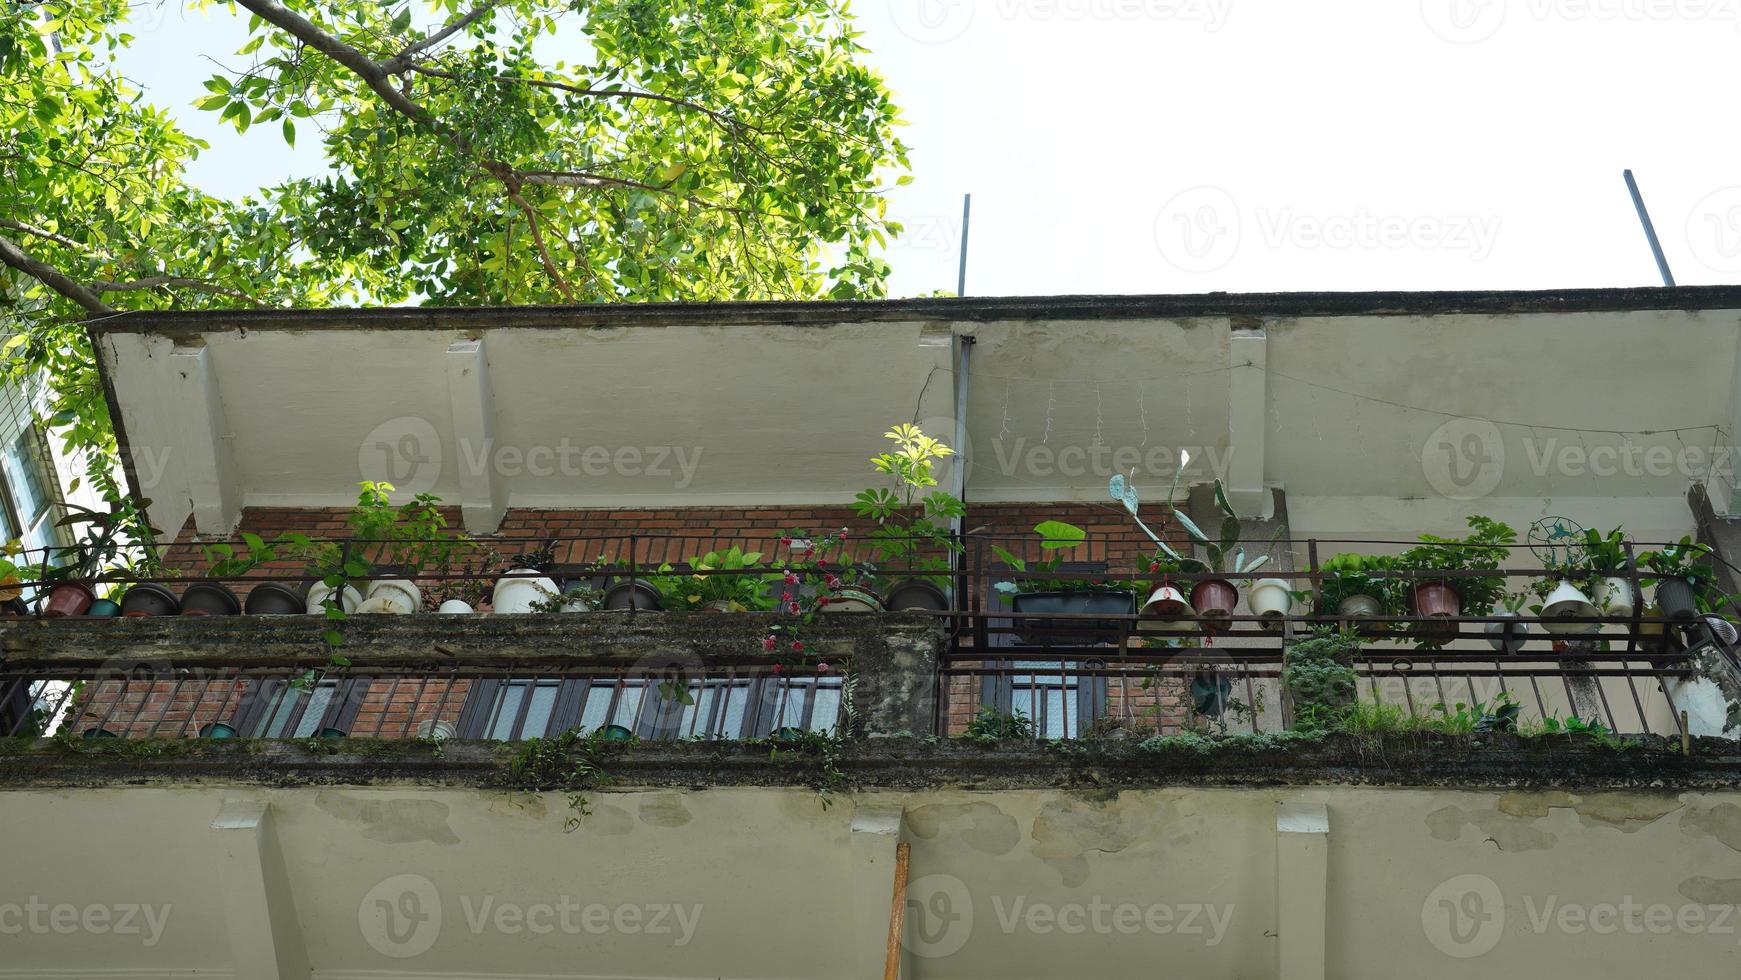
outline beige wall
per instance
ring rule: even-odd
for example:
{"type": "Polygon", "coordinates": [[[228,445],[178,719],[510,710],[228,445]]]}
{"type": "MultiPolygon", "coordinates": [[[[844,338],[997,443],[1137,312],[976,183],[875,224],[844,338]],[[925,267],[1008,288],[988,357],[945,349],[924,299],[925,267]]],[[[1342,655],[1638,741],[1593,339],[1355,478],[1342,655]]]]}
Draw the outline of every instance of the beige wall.
{"type": "Polygon", "coordinates": [[[1160,790],[1105,795],[1040,791],[871,794],[822,807],[806,789],[594,794],[591,816],[566,834],[564,798],[466,790],[211,788],[0,793],[0,825],[14,831],[0,880],[0,976],[229,976],[230,940],[287,908],[316,977],[839,977],[879,975],[895,837],[876,815],[905,811],[900,833],[913,847],[908,976],[980,978],[1132,977],[1251,978],[1310,975],[1311,962],[1278,963],[1278,907],[1290,907],[1291,940],[1311,940],[1312,908],[1324,910],[1325,976],[1340,978],[1732,976],[1741,955],[1741,795],[1352,789],[1160,790]],[[1329,817],[1324,877],[1296,861],[1278,883],[1278,848],[1323,837],[1278,834],[1278,805],[1322,804],[1329,817]],[[134,916],[144,935],[114,935],[124,905],[151,904],[163,931],[150,946],[149,917],[134,916]],[[226,817],[269,801],[271,825],[256,835],[226,817]],[[410,928],[440,902],[439,927],[410,928]],[[378,901],[399,915],[397,943],[378,901]],[[34,901],[45,928],[33,932],[26,905],[34,901]],[[557,909],[572,902],[567,931],[557,909]]]}

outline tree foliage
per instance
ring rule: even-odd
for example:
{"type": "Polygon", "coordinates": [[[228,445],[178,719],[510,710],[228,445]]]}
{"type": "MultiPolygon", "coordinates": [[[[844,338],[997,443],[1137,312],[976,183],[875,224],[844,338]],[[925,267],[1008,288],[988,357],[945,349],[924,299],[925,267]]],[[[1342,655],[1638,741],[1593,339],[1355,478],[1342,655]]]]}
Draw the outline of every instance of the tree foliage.
{"type": "Polygon", "coordinates": [[[127,309],[394,303],[465,304],[877,296],[888,272],[876,251],[898,227],[884,218],[884,181],[905,182],[906,150],[895,134],[899,114],[879,76],[864,65],[846,5],[836,0],[436,0],[430,2],[191,0],[197,7],[233,7],[249,14],[249,40],[196,104],[251,140],[320,140],[330,173],[282,182],[237,201],[210,196],[188,182],[185,168],[204,147],[116,69],[116,52],[130,44],[125,0],[0,0],[0,317],[13,322],[7,364],[14,377],[46,370],[54,382],[56,421],[72,448],[110,454],[114,445],[81,321],[127,309]]]}

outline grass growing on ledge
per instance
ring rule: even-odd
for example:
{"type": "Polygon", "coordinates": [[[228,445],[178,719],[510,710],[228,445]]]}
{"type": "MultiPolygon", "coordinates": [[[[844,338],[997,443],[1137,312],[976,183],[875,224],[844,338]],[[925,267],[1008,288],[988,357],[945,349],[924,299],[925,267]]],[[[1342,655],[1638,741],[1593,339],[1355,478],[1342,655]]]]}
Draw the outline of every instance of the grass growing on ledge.
{"type": "Polygon", "coordinates": [[[583,736],[576,728],[548,738],[532,738],[524,741],[510,765],[510,776],[516,788],[530,792],[561,791],[566,794],[571,812],[564,824],[564,833],[573,832],[591,812],[585,792],[609,785],[612,780],[604,765],[609,756],[622,753],[639,743],[638,737],[621,740],[608,738],[605,728],[601,728],[583,736]]]}

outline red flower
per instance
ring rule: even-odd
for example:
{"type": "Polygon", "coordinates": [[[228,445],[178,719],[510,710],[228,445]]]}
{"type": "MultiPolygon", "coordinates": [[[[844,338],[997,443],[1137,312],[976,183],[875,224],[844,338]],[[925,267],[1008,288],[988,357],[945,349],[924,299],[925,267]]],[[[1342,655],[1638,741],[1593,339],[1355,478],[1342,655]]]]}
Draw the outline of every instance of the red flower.
{"type": "Polygon", "coordinates": [[[772,668],[772,673],[776,675],[781,674],[783,669],[781,664],[774,664],[772,668]]]}
{"type": "Polygon", "coordinates": [[[830,600],[828,596],[820,596],[817,601],[819,606],[827,606],[830,600]]]}
{"type": "Polygon", "coordinates": [[[782,600],[788,602],[793,601],[793,593],[789,590],[787,590],[782,593],[782,600]]]}
{"type": "Polygon", "coordinates": [[[800,605],[796,602],[791,602],[788,607],[788,612],[793,615],[798,615],[801,611],[800,605]]]}
{"type": "Polygon", "coordinates": [[[787,571],[784,576],[784,583],[790,585],[796,585],[799,580],[795,573],[787,571]]]}
{"type": "Polygon", "coordinates": [[[804,648],[802,641],[792,641],[791,647],[792,651],[801,653],[804,648]]]}
{"type": "Polygon", "coordinates": [[[1158,562],[1151,562],[1149,566],[1149,572],[1153,573],[1159,571],[1160,566],[1158,562]]]}
{"type": "Polygon", "coordinates": [[[825,673],[829,671],[829,666],[825,661],[817,665],[818,672],[825,673]]]}
{"type": "Polygon", "coordinates": [[[776,645],[776,638],[771,634],[764,639],[763,644],[765,652],[772,652],[776,645]]]}
{"type": "Polygon", "coordinates": [[[790,536],[782,536],[780,539],[780,544],[785,547],[790,547],[793,540],[790,536]]]}

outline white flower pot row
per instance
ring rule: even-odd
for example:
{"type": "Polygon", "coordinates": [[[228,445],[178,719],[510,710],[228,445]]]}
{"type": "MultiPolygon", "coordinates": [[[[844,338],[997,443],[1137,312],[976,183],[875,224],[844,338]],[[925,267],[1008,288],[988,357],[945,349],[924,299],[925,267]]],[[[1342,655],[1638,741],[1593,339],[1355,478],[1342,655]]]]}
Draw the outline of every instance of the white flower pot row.
{"type": "Polygon", "coordinates": [[[1615,576],[1598,580],[1590,596],[1569,581],[1561,580],[1544,600],[1541,613],[1546,631],[1563,636],[1598,631],[1601,625],[1584,621],[1604,616],[1615,617],[1631,617],[1636,609],[1636,598],[1628,578],[1615,576]]]}

